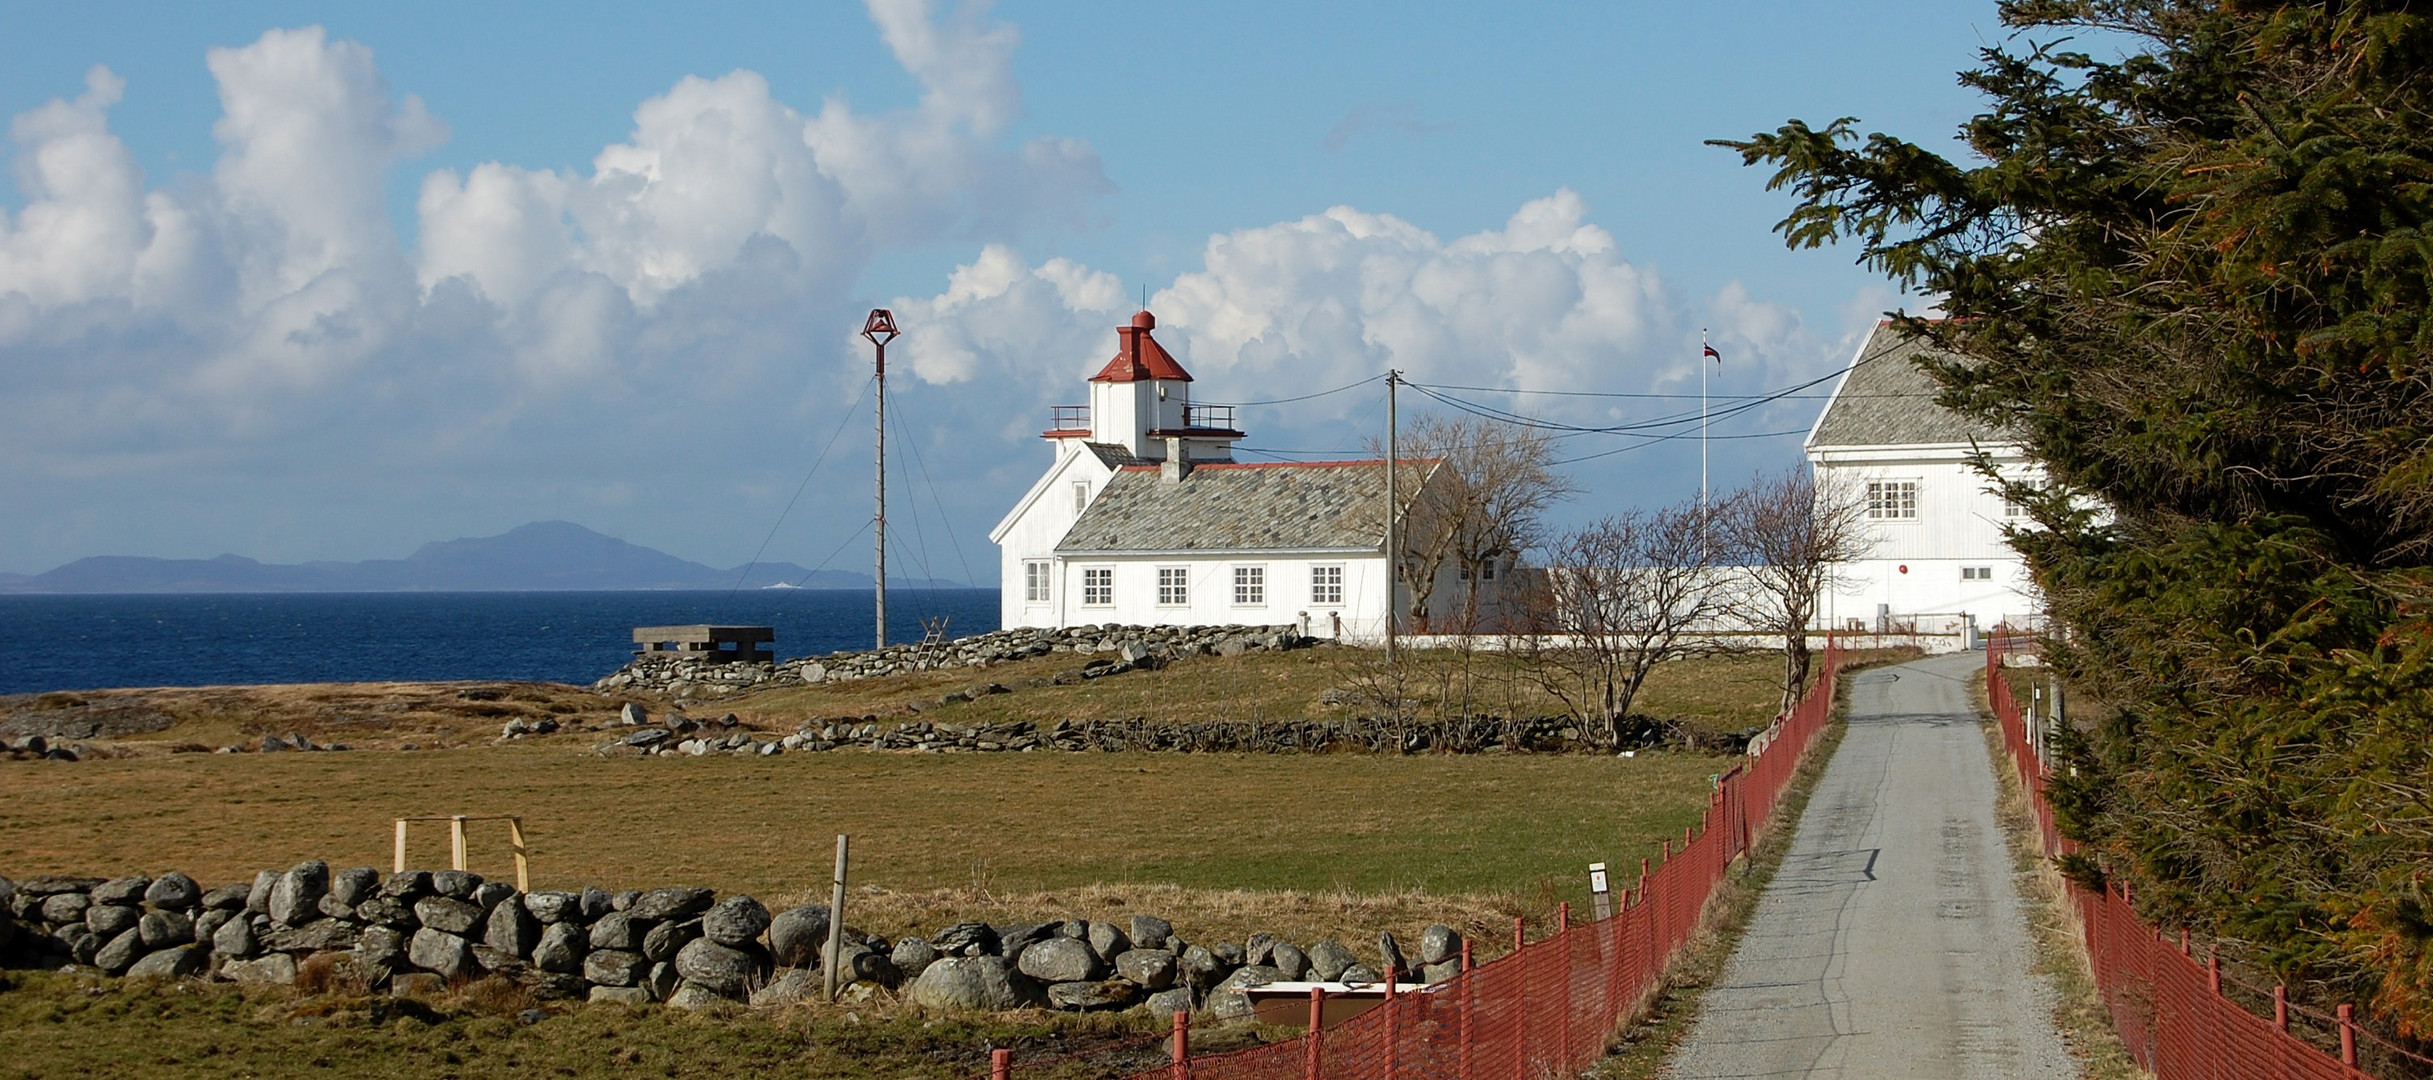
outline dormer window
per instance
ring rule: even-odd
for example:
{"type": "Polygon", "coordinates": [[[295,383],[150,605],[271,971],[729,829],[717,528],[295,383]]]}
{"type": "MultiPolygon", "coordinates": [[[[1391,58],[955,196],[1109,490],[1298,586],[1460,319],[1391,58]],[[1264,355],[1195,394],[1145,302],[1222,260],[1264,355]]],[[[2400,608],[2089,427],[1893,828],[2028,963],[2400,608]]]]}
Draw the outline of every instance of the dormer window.
{"type": "Polygon", "coordinates": [[[1073,502],[1073,511],[1078,515],[1086,510],[1089,500],[1089,484],[1085,481],[1077,481],[1072,484],[1073,502]]]}

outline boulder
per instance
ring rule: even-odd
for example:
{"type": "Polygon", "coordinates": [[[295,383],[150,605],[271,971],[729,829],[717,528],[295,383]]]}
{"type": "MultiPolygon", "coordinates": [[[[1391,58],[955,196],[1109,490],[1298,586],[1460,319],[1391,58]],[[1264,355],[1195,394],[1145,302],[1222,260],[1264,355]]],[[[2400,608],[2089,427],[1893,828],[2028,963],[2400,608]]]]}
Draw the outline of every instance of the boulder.
{"type": "Polygon", "coordinates": [[[207,891],[200,897],[200,905],[206,909],[227,911],[244,910],[252,888],[250,883],[241,882],[222,885],[207,891]]]}
{"type": "Polygon", "coordinates": [[[221,926],[237,916],[232,911],[205,908],[195,917],[194,928],[194,940],[198,943],[208,944],[221,926]]]}
{"type": "Polygon", "coordinates": [[[620,707],[620,723],[625,726],[642,726],[648,722],[648,713],[640,704],[629,702],[620,707]]]}
{"type": "Polygon", "coordinates": [[[409,961],[416,968],[439,975],[442,979],[452,982],[475,973],[475,962],[469,942],[453,934],[426,927],[416,932],[410,940],[407,953],[409,961]]]}
{"type": "Polygon", "coordinates": [[[719,902],[704,917],[701,924],[703,936],[718,944],[732,948],[753,944],[771,924],[771,914],[759,901],[747,895],[736,895],[719,902]]]}
{"type": "Polygon", "coordinates": [[[1423,981],[1430,984],[1440,983],[1452,979],[1461,973],[1460,960],[1456,959],[1422,966],[1420,974],[1423,981]]]}
{"type": "Polygon", "coordinates": [[[927,966],[939,959],[940,953],[929,941],[918,937],[905,937],[896,942],[889,955],[889,960],[902,979],[916,979],[927,966]]]}
{"type": "Polygon", "coordinates": [[[714,894],[708,888],[688,887],[673,887],[653,890],[638,897],[626,910],[633,919],[653,922],[683,919],[701,914],[711,907],[714,894]]]}
{"type": "Polygon", "coordinates": [[[619,949],[595,949],[585,956],[582,966],[583,977],[589,982],[605,986],[632,986],[638,984],[643,974],[649,967],[649,961],[637,952],[619,949]]]}
{"type": "Polygon", "coordinates": [[[702,937],[702,920],[695,919],[678,922],[668,922],[655,925],[644,935],[642,950],[645,956],[655,962],[669,962],[675,959],[679,951],[693,941],[702,937]]]}
{"type": "Polygon", "coordinates": [[[504,902],[518,895],[513,887],[502,882],[489,881],[477,885],[468,901],[487,912],[504,902]]]}
{"type": "Polygon", "coordinates": [[[581,894],[581,917],[583,922],[590,923],[615,910],[613,897],[606,892],[595,887],[586,887],[581,894]]]}
{"type": "Polygon", "coordinates": [[[931,942],[943,956],[975,956],[997,953],[999,946],[998,936],[993,928],[984,923],[966,922],[947,927],[932,937],[931,942]]]}
{"type": "Polygon", "coordinates": [[[419,928],[421,924],[410,903],[385,896],[376,895],[356,907],[352,913],[355,920],[368,924],[387,926],[408,931],[419,928]]]}
{"type": "Polygon", "coordinates": [[[1246,987],[1261,986],[1284,980],[1280,971],[1274,967],[1263,965],[1249,965],[1234,971],[1212,989],[1207,996],[1205,1006],[1210,1015],[1221,1018],[1233,1018],[1251,1015],[1253,1011],[1249,998],[1238,991],[1246,987]]]}
{"type": "MultiPolygon", "coordinates": [[[[63,925],[52,932],[52,937],[75,963],[93,964],[104,941],[80,921],[63,925]]],[[[135,933],[131,930],[124,933],[135,933]]]]}
{"type": "Polygon", "coordinates": [[[329,870],[325,862],[313,860],[298,865],[277,878],[271,890],[270,904],[267,912],[275,923],[286,925],[298,925],[319,916],[319,899],[328,892],[329,870]]]}
{"type": "Polygon", "coordinates": [[[682,982],[672,962],[659,962],[648,966],[639,983],[653,1000],[664,1001],[674,994],[682,982]]]}
{"type": "Polygon", "coordinates": [[[376,977],[382,974],[392,974],[409,966],[408,949],[408,935],[393,928],[371,926],[358,936],[352,955],[362,968],[376,977]]]}
{"type": "Polygon", "coordinates": [[[144,892],[142,899],[146,905],[160,909],[184,909],[193,907],[199,900],[202,892],[197,882],[185,874],[173,871],[154,880],[144,892]]]}
{"type": "Polygon", "coordinates": [[[1419,961],[1423,964],[1431,965],[1458,960],[1461,951],[1462,939],[1458,932],[1442,924],[1432,924],[1424,930],[1421,937],[1419,961]]]}
{"type": "Polygon", "coordinates": [[[414,900],[433,893],[431,874],[427,871],[414,870],[394,873],[385,878],[378,891],[381,896],[410,904],[414,900]]]}
{"type": "Polygon", "coordinates": [[[140,908],[122,904],[93,904],[85,909],[83,916],[85,924],[97,934],[109,938],[137,925],[145,913],[140,908]]]}
{"type": "Polygon", "coordinates": [[[592,923],[588,931],[587,942],[592,949],[607,949],[639,952],[642,936],[627,913],[612,911],[592,923]]]}
{"type": "Polygon", "coordinates": [[[241,917],[232,917],[216,929],[212,936],[213,951],[223,956],[240,958],[252,956],[260,950],[259,942],[248,919],[241,917]]]}
{"type": "Polygon", "coordinates": [[[283,953],[275,953],[253,960],[233,960],[221,966],[219,973],[224,977],[239,983],[290,985],[295,981],[297,966],[294,958],[283,953]]]}
{"type": "Polygon", "coordinates": [[[317,903],[316,907],[320,914],[332,918],[356,918],[357,906],[339,902],[334,896],[324,895],[317,903]]]}
{"type": "Polygon", "coordinates": [[[156,950],[192,943],[194,939],[194,928],[192,919],[181,911],[155,911],[144,912],[138,923],[139,934],[146,950],[156,950]]]}
{"type": "Polygon", "coordinates": [[[1268,964],[1283,973],[1283,981],[1300,981],[1310,973],[1310,963],[1306,954],[1296,946],[1288,942],[1279,941],[1274,944],[1268,964]]]}
{"type": "Polygon", "coordinates": [[[113,975],[125,973],[143,954],[140,930],[130,928],[111,938],[96,951],[91,960],[92,964],[113,975]]]}
{"type": "Polygon", "coordinates": [[[649,991],[644,988],[633,986],[594,985],[588,991],[587,1000],[593,1003],[612,1003],[638,1007],[650,1005],[651,999],[649,991]]]}
{"type": "Polygon", "coordinates": [[[331,877],[328,896],[338,903],[350,908],[357,906],[376,895],[383,882],[381,873],[372,867],[354,867],[334,873],[331,877]]]}
{"type": "Polygon", "coordinates": [[[1160,950],[1134,949],[1118,954],[1113,963],[1117,974],[1151,991],[1163,991],[1174,985],[1177,972],[1177,960],[1174,955],[1160,950]]]}
{"type": "Polygon", "coordinates": [[[258,873],[248,889],[246,910],[259,914],[267,914],[270,909],[270,903],[276,886],[282,875],[276,871],[265,870],[258,873]]]}
{"type": "Polygon", "coordinates": [[[1014,985],[1011,973],[1002,959],[993,955],[945,957],[928,966],[908,992],[909,999],[925,1007],[944,1010],[1009,1010],[1022,1005],[1022,996],[1014,985]]]}
{"type": "Polygon", "coordinates": [[[1270,964],[1277,939],[1270,935],[1262,932],[1252,934],[1244,943],[1244,963],[1252,965],[1270,964]]]}
{"type": "Polygon", "coordinates": [[[1390,931],[1380,931],[1378,938],[1378,948],[1382,963],[1382,969],[1386,978],[1397,978],[1410,968],[1395,938],[1390,931]]]}
{"type": "Polygon", "coordinates": [[[1209,951],[1215,955],[1223,969],[1229,972],[1247,963],[1246,950],[1243,945],[1231,942],[1217,942],[1208,946],[1209,951]]]}
{"type": "Polygon", "coordinates": [[[43,899],[39,911],[40,919],[54,925],[74,922],[81,923],[87,910],[92,904],[88,895],[80,892],[54,894],[43,899]]]}
{"type": "Polygon", "coordinates": [[[130,978],[169,979],[201,975],[208,969],[209,951],[190,945],[180,945],[152,952],[136,962],[124,973],[130,978]]]}
{"type": "Polygon", "coordinates": [[[1021,951],[1016,967],[1024,974],[1047,984],[1094,981],[1105,972],[1102,961],[1084,942],[1059,934],[1033,944],[1021,951]]]}
{"type": "Polygon", "coordinates": [[[689,1010],[698,1010],[710,1008],[736,999],[711,988],[687,981],[683,983],[671,994],[666,997],[668,1007],[689,1010]]]}
{"type": "Polygon", "coordinates": [[[1174,1014],[1188,1012],[1192,1007],[1192,993],[1187,987],[1178,987],[1152,994],[1146,1000],[1147,1012],[1160,1021],[1170,1019],[1174,1014]]]}
{"type": "Polygon", "coordinates": [[[483,879],[477,874],[467,871],[451,869],[433,872],[430,876],[430,888],[440,895],[459,900],[470,901],[483,879]]]}
{"type": "Polygon", "coordinates": [[[526,894],[523,900],[524,907],[536,920],[545,925],[553,925],[580,917],[580,897],[576,894],[562,892],[546,891],[526,894]]]}
{"type": "Polygon", "coordinates": [[[469,934],[481,921],[484,913],[480,908],[467,901],[442,895],[427,897],[415,902],[412,909],[422,928],[458,935],[469,934]]]}
{"type": "Polygon", "coordinates": [[[1310,973],[1319,981],[1338,981],[1345,970],[1357,962],[1357,958],[1341,944],[1330,938],[1317,943],[1308,950],[1310,973]]]}
{"type": "Polygon", "coordinates": [[[820,976],[804,969],[788,969],[779,973],[765,986],[751,993],[749,1003],[756,1007],[773,1007],[813,1000],[822,992],[823,984],[820,976]]]}
{"type": "Polygon", "coordinates": [[[759,974],[761,966],[754,955],[700,937],[685,945],[678,953],[674,961],[677,972],[688,984],[701,987],[728,999],[744,1001],[749,986],[759,974]]]}
{"type": "Polygon", "coordinates": [[[530,955],[534,965],[544,971],[559,973],[575,973],[581,971],[588,944],[584,928],[571,922],[546,923],[530,955]]]}
{"type": "Polygon", "coordinates": [[[1354,963],[1346,968],[1339,976],[1340,980],[1348,985],[1365,985],[1385,982],[1385,976],[1364,963],[1354,963]]]}
{"type": "Polygon", "coordinates": [[[1111,923],[1094,921],[1089,923],[1086,938],[1091,950],[1103,959],[1110,959],[1132,949],[1132,943],[1125,931],[1111,923]]]}
{"type": "Polygon", "coordinates": [[[1130,938],[1140,948],[1160,948],[1172,934],[1172,926],[1169,921],[1152,916],[1135,914],[1131,917],[1130,938]]]}
{"type": "Polygon", "coordinates": [[[541,934],[541,924],[519,903],[501,903],[491,909],[485,920],[483,940],[486,945],[502,953],[522,958],[531,956],[541,934]]]}
{"type": "MultiPolygon", "coordinates": [[[[786,967],[808,967],[816,965],[823,949],[828,932],[828,908],[820,905],[806,905],[780,913],[773,918],[768,929],[769,945],[778,965],[786,967]]],[[[948,951],[941,945],[941,951],[948,951]]]]}
{"type": "Polygon", "coordinates": [[[1127,980],[1118,978],[1095,981],[1052,983],[1046,988],[1046,995],[1050,1007],[1066,1011],[1108,1011],[1124,1009],[1136,1004],[1143,998],[1145,991],[1141,986],[1127,980]]]}
{"type": "Polygon", "coordinates": [[[390,981],[389,991],[392,997],[406,998],[436,995],[445,989],[445,982],[437,975],[425,972],[408,972],[395,975],[390,981]]]}
{"type": "Polygon", "coordinates": [[[94,904],[136,905],[141,903],[145,893],[152,883],[150,878],[142,876],[129,876],[110,880],[95,886],[88,893],[88,900],[94,904]]]}
{"type": "Polygon", "coordinates": [[[1210,949],[1197,945],[1192,945],[1185,948],[1180,957],[1179,968],[1182,977],[1186,984],[1196,989],[1203,989],[1213,986],[1229,974],[1232,970],[1210,949]]]}

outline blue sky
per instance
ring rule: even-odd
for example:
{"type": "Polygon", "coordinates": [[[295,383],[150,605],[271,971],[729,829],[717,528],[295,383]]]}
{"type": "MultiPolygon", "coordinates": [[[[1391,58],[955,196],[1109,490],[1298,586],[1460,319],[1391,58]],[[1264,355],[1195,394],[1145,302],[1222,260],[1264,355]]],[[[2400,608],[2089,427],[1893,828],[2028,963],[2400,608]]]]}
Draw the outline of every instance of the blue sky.
{"type": "MultiPolygon", "coordinates": [[[[1144,288],[1207,400],[1254,400],[1350,381],[1394,364],[1436,383],[1694,393],[1697,329],[1711,325],[1730,360],[1717,393],[1751,393],[1830,372],[1894,295],[1841,251],[1785,252],[1770,230],[1788,201],[1704,139],[1844,115],[1916,138],[1942,138],[1973,110],[1952,74],[2002,33],[1988,4],[1543,4],[1518,14],[1455,4],[875,3],[654,5],[10,4],[0,16],[0,108],[14,117],[0,257],[0,503],[0,570],[33,571],[89,553],[363,559],[557,516],[717,565],[748,559],[815,458],[822,463],[769,555],[812,564],[860,525],[868,462],[857,433],[820,458],[864,380],[848,332],[872,303],[901,308],[911,369],[892,389],[933,482],[932,570],[993,576],[984,532],[1045,461],[1032,411],[1073,399],[1144,288]]],[[[1568,520],[1695,490],[1695,448],[1671,443],[1586,464],[1568,520]]],[[[1375,396],[1365,390],[1244,418],[1256,445],[1325,451],[1375,429],[1375,396]]],[[[1716,444],[1719,479],[1795,460],[1795,437],[1716,444]]],[[[1671,404],[1508,399],[1575,419],[1637,417],[1671,404]]],[[[1737,421],[1742,433],[1805,427],[1810,400],[1737,421]]]]}

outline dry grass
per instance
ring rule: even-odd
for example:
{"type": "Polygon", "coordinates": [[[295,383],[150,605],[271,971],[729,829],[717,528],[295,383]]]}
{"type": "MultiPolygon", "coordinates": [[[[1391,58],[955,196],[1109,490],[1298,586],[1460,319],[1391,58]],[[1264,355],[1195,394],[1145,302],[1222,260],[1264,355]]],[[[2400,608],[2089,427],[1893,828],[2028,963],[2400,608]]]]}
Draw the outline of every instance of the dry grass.
{"type": "Polygon", "coordinates": [[[385,682],[101,690],[0,697],[0,733],[18,731],[115,740],[115,747],[132,755],[257,742],[262,735],[301,733],[320,743],[374,748],[460,746],[490,741],[507,720],[554,718],[565,724],[611,722],[623,700],[640,700],[633,695],[611,696],[561,684],[501,682],[395,683],[385,682]]]}

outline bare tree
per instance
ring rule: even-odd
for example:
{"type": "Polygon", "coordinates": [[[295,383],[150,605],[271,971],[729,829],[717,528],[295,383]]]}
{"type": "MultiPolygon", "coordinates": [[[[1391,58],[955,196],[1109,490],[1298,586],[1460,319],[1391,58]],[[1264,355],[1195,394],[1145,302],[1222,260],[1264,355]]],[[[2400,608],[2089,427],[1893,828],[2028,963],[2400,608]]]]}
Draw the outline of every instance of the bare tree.
{"type": "MultiPolygon", "coordinates": [[[[1402,458],[1430,462],[1425,493],[1410,505],[1403,531],[1403,554],[1396,572],[1411,594],[1410,617],[1424,628],[1437,613],[1431,610],[1432,585],[1450,561],[1465,581],[1459,625],[1465,633],[1477,628],[1480,586],[1490,569],[1501,570],[1543,538],[1542,513],[1576,488],[1554,469],[1551,439],[1541,430],[1477,417],[1422,414],[1398,436],[1402,458]]],[[[1383,453],[1372,438],[1371,452],[1383,453]]]]}
{"type": "Polygon", "coordinates": [[[1601,727],[1605,744],[1618,745],[1625,736],[1628,712],[1647,675],[1659,663],[1688,653],[1695,639],[1690,635],[1718,615],[1719,594],[1710,557],[1709,509],[1694,502],[1660,509],[1627,511],[1563,535],[1554,543],[1541,590],[1549,636],[1529,638],[1529,650],[1543,687],[1585,721],[1601,727]]]}
{"type": "Polygon", "coordinates": [[[1855,486],[1829,480],[1820,484],[1806,466],[1795,466],[1780,473],[1760,475],[1716,506],[1714,526],[1721,560],[1737,564],[1723,598],[1727,615],[1751,628],[1784,636],[1780,710],[1797,705],[1812,665],[1808,631],[1815,626],[1822,599],[1834,584],[1838,566],[1864,557],[1873,545],[1865,526],[1865,499],[1855,486]]]}

